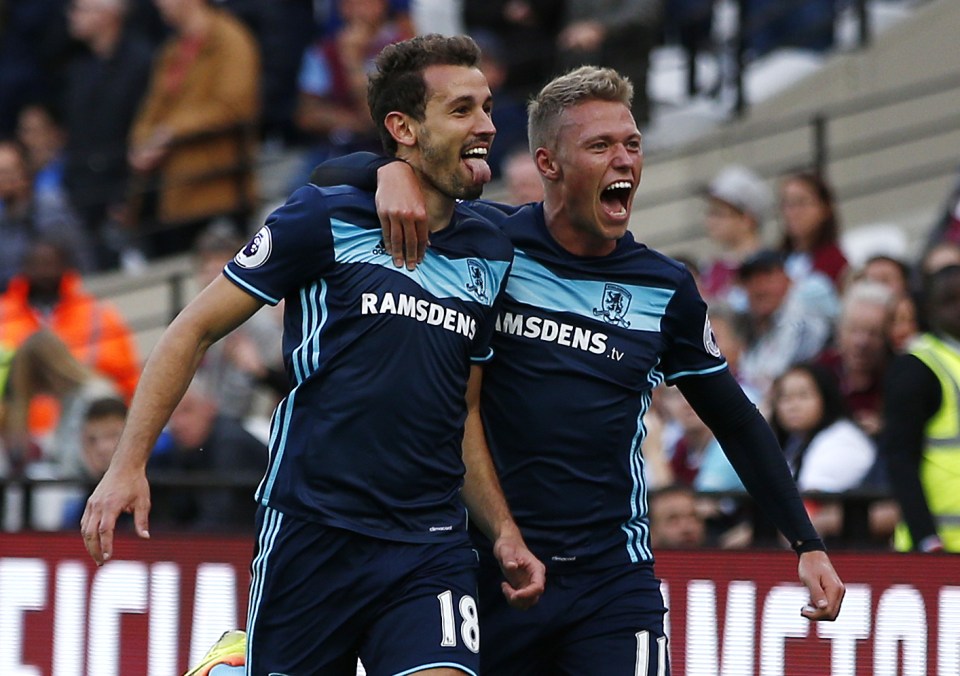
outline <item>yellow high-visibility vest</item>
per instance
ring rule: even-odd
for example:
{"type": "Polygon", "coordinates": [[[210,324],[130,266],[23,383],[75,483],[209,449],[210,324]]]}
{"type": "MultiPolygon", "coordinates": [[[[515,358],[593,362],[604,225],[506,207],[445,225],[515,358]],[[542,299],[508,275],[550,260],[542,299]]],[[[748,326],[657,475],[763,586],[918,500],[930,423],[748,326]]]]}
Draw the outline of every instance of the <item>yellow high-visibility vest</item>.
{"type": "MultiPolygon", "coordinates": [[[[941,407],[928,421],[925,430],[926,441],[919,469],[921,482],[929,509],[935,520],[938,534],[946,551],[960,553],[960,351],[930,334],[923,334],[910,345],[908,352],[923,361],[938,378],[941,388],[941,407]]],[[[909,551],[913,546],[907,526],[901,522],[895,534],[894,545],[898,551],[909,551]]]]}

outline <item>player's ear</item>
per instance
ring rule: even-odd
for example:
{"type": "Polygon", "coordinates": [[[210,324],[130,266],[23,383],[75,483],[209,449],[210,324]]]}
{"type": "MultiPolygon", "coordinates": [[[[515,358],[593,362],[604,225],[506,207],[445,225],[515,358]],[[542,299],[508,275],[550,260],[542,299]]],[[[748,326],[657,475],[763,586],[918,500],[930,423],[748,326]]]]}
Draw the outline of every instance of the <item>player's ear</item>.
{"type": "Polygon", "coordinates": [[[385,126],[388,131],[399,146],[412,147],[417,144],[417,130],[414,125],[412,120],[406,114],[394,111],[387,114],[384,120],[385,126]]]}
{"type": "Polygon", "coordinates": [[[561,171],[553,153],[548,149],[540,146],[535,152],[534,159],[540,174],[548,180],[553,181],[558,180],[561,176],[561,171]]]}

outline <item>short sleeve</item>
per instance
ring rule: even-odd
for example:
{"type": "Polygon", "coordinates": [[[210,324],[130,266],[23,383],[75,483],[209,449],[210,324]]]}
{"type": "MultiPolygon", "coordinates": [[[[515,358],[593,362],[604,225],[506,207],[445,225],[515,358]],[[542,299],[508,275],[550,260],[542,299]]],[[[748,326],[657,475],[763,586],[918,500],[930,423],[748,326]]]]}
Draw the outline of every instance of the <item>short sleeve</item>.
{"type": "Polygon", "coordinates": [[[686,376],[706,375],[726,369],[726,362],[721,353],[709,322],[706,304],[701,297],[692,276],[684,269],[677,290],[667,307],[662,324],[662,331],[667,342],[662,360],[661,367],[668,383],[686,376]]]}
{"type": "Polygon", "coordinates": [[[323,195],[317,187],[309,185],[295,191],[285,204],[271,214],[264,225],[224,268],[224,275],[242,289],[268,304],[275,305],[282,299],[308,282],[325,276],[332,270],[333,262],[332,234],[323,195]]]}

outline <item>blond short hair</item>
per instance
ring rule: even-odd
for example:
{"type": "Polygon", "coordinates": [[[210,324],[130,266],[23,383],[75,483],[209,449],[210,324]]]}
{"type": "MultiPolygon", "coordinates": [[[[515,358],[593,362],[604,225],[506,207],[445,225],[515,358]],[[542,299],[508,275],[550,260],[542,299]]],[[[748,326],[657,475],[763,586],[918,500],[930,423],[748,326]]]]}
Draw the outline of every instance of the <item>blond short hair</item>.
{"type": "Polygon", "coordinates": [[[595,100],[621,103],[630,109],[634,93],[631,81],[613,69],[593,66],[581,66],[551,80],[540,91],[528,104],[528,133],[531,153],[535,153],[538,147],[552,147],[558,133],[560,117],[565,110],[582,102],[595,100]]]}

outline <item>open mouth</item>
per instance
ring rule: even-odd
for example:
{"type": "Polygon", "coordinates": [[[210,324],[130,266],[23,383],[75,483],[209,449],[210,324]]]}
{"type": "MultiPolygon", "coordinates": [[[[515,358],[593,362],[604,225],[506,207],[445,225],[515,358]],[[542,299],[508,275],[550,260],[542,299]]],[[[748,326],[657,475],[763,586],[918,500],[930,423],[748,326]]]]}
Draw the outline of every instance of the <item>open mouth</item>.
{"type": "Polygon", "coordinates": [[[607,212],[611,215],[617,217],[622,217],[626,216],[628,212],[629,202],[633,187],[632,181],[624,180],[620,180],[612,183],[602,190],[600,196],[600,200],[607,212]]]}
{"type": "Polygon", "coordinates": [[[489,150],[486,146],[472,146],[461,152],[461,159],[471,173],[474,184],[484,184],[490,181],[492,177],[491,170],[487,161],[489,150]]]}

